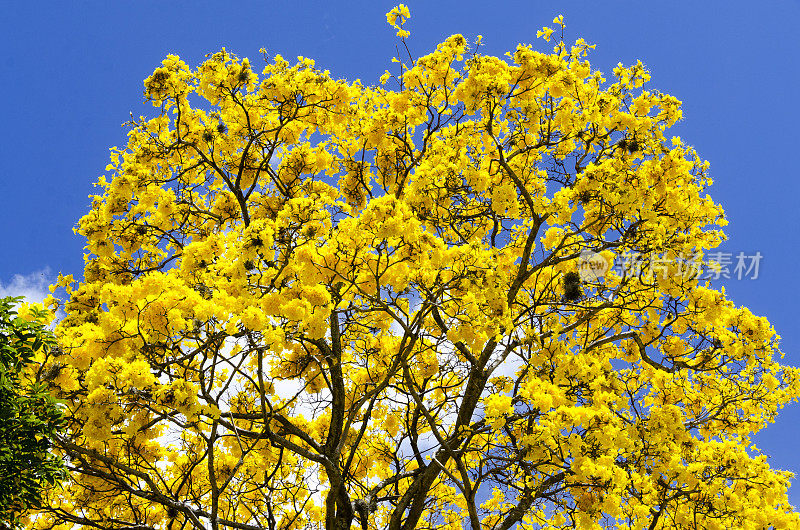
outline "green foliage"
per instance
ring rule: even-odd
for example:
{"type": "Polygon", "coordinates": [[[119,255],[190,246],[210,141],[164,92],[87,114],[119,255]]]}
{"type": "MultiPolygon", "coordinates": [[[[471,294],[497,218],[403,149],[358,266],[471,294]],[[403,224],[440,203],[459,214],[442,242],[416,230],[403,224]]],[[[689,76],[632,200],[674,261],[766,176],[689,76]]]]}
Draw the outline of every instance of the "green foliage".
{"type": "Polygon", "coordinates": [[[20,527],[20,514],[30,509],[39,507],[44,490],[57,484],[67,476],[63,461],[50,451],[51,441],[64,422],[61,410],[43,385],[26,376],[26,372],[36,361],[35,357],[40,348],[47,352],[57,347],[54,336],[46,327],[46,316],[43,310],[32,307],[27,318],[21,318],[13,308],[22,298],[0,298],[0,527],[20,527]]]}

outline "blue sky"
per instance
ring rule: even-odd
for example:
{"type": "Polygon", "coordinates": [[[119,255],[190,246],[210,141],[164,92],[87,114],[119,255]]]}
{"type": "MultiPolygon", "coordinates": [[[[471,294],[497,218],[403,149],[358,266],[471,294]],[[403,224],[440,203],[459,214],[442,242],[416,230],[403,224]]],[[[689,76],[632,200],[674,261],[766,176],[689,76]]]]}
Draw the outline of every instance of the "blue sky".
{"type": "MultiPolygon", "coordinates": [[[[142,104],[142,82],[169,52],[180,55],[191,66],[222,47],[242,57],[258,60],[260,47],[288,58],[305,55],[337,77],[373,84],[390,64],[396,40],[384,17],[394,2],[292,1],[48,2],[6,4],[0,26],[3,116],[0,131],[0,230],[3,246],[0,256],[0,295],[21,294],[40,298],[57,273],[82,275],[82,240],[71,232],[76,220],[88,210],[92,185],[108,162],[108,148],[125,142],[124,120],[153,109],[142,104]]],[[[406,2],[412,11],[410,49],[416,56],[427,53],[450,34],[484,35],[485,52],[501,56],[521,42],[534,42],[536,30],[563,13],[568,41],[581,36],[598,47],[590,59],[594,67],[608,73],[620,61],[628,65],[640,58],[652,72],[651,86],[683,100],[684,120],[672,130],[711,162],[712,197],[725,207],[729,220],[725,252],[762,253],[758,278],[724,281],[732,300],[768,317],[782,336],[788,364],[800,365],[800,327],[797,323],[800,276],[798,224],[800,177],[796,160],[800,108],[796,101],[800,79],[800,41],[795,34],[800,18],[800,0],[766,1],[574,2],[448,0],[433,2],[406,2]]],[[[775,468],[800,470],[795,441],[800,438],[800,405],[786,408],[776,422],[756,438],[775,468]]],[[[800,482],[789,495],[800,506],[800,482]]]]}

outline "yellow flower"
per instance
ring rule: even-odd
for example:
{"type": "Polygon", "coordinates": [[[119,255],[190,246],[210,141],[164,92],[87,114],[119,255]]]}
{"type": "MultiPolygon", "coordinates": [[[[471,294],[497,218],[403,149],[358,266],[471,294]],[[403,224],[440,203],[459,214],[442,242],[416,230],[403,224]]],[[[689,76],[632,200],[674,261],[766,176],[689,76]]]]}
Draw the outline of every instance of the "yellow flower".
{"type": "Polygon", "coordinates": [[[404,38],[410,36],[410,32],[401,28],[408,18],[410,18],[410,11],[408,7],[403,4],[400,4],[385,14],[386,16],[387,23],[397,29],[397,36],[404,38]]]}
{"type": "Polygon", "coordinates": [[[536,33],[537,38],[544,38],[545,40],[549,42],[552,34],[555,31],[551,28],[546,26],[541,29],[542,30],[537,31],[537,35],[536,33]]]}

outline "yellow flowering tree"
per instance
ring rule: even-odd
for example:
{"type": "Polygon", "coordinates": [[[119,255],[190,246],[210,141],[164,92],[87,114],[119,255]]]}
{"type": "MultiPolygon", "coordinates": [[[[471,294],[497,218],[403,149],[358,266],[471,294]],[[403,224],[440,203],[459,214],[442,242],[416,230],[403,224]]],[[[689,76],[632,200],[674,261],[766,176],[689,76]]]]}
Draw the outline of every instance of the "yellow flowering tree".
{"type": "MultiPolygon", "coordinates": [[[[553,52],[522,44],[505,59],[483,55],[461,35],[452,35],[425,57],[404,59],[374,87],[336,79],[307,59],[266,58],[263,70],[222,50],[194,69],[172,55],[144,82],[156,115],[131,120],[127,146],[115,150],[91,209],[76,229],[87,239],[84,281],[60,277],[65,315],[57,330],[63,348],[54,389],[68,404],[68,430],[57,443],[69,458],[72,482],[32,523],[35,528],[182,529],[412,528],[798,528],[800,520],[786,498],[791,473],[771,469],[750,438],[800,393],[798,370],[779,364],[778,336],[766,320],[733,303],[690,270],[723,240],[724,211],[707,196],[708,164],[667,130],[682,116],[678,99],[644,87],[650,76],[642,64],[616,67],[608,80],[587,62],[588,43],[565,44],[561,17],[539,33],[553,52]],[[636,254],[639,265],[586,276],[587,252],[596,263],[636,254]]],[[[410,12],[402,4],[386,15],[403,40],[410,12]]]]}

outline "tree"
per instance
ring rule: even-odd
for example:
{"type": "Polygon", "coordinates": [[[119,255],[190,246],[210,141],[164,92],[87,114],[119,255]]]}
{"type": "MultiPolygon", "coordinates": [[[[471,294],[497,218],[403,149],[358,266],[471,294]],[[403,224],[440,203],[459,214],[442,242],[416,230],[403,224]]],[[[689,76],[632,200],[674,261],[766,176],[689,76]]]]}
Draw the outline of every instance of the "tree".
{"type": "MultiPolygon", "coordinates": [[[[58,326],[66,377],[59,386],[69,405],[69,432],[57,440],[75,477],[67,496],[53,500],[36,525],[41,529],[60,522],[101,529],[158,529],[411,528],[796,528],[800,521],[786,498],[791,473],[771,469],[749,438],[800,394],[797,369],[780,365],[778,337],[768,321],[733,303],[693,271],[723,239],[724,211],[707,196],[708,166],[686,143],[665,133],[682,116],[677,98],[642,88],[650,76],[642,64],[615,67],[611,83],[585,59],[592,46],[580,39],[568,47],[562,33],[551,54],[520,44],[507,60],[482,54],[461,35],[452,35],[427,56],[405,59],[375,87],[335,79],[302,56],[296,63],[266,56],[262,73],[223,49],[194,69],[170,54],[143,84],[156,115],[131,119],[127,147],[112,150],[109,172],[77,230],[88,241],[83,282],[61,277],[66,316],[58,326]],[[637,265],[586,276],[581,264],[637,256],[637,265]]],[[[407,8],[401,5],[386,16],[405,44],[407,8]]],[[[538,32],[548,42],[554,28],[538,32]]]]}
{"type": "Polygon", "coordinates": [[[37,356],[45,355],[56,348],[55,337],[46,327],[46,311],[34,306],[23,305],[19,313],[13,309],[23,298],[0,297],[0,528],[20,528],[21,518],[29,509],[39,508],[43,491],[55,485],[65,478],[65,468],[62,460],[50,451],[52,439],[63,422],[62,412],[52,397],[32,376],[32,372],[37,366],[37,356]]]}

